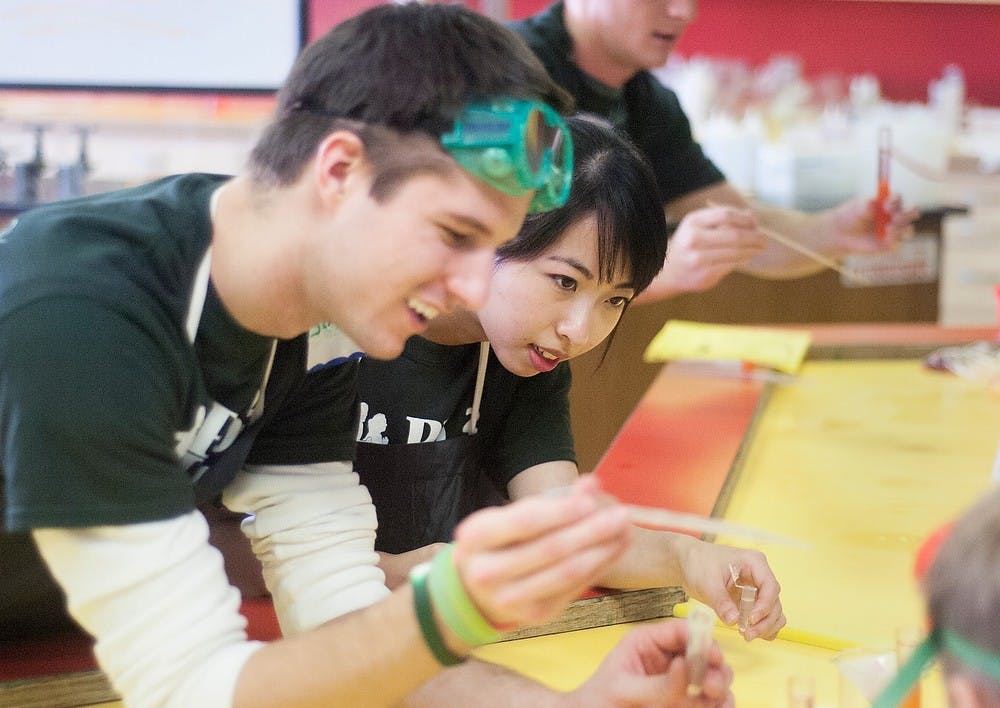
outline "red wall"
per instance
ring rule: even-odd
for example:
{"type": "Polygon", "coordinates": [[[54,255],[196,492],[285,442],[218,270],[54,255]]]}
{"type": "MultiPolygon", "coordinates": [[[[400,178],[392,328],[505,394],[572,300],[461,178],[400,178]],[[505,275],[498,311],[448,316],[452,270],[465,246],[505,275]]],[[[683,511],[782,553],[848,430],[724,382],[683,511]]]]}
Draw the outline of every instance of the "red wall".
{"type": "Polygon", "coordinates": [[[793,53],[801,59],[809,76],[835,72],[846,75],[868,72],[879,77],[885,95],[897,101],[926,100],[927,81],[939,77],[946,64],[955,63],[965,71],[968,101],[1000,107],[1000,60],[996,57],[1000,42],[1000,5],[830,0],[699,0],[699,16],[682,38],[678,51],[686,56],[695,53],[742,59],[757,65],[776,53],[793,53]]]}
{"type": "MultiPolygon", "coordinates": [[[[742,59],[756,66],[776,54],[795,54],[802,62],[807,75],[872,73],[880,78],[884,95],[895,101],[925,101],[928,81],[938,77],[949,62],[959,65],[965,72],[969,102],[1000,107],[1000,5],[929,2],[891,2],[843,0],[699,0],[698,17],[681,40],[678,52],[686,57],[695,54],[742,59]]],[[[324,31],[338,21],[381,0],[310,0],[312,37],[324,31]]],[[[511,18],[522,18],[547,6],[550,0],[506,0],[511,18]]],[[[478,0],[470,0],[465,4],[478,8],[478,0]]]]}

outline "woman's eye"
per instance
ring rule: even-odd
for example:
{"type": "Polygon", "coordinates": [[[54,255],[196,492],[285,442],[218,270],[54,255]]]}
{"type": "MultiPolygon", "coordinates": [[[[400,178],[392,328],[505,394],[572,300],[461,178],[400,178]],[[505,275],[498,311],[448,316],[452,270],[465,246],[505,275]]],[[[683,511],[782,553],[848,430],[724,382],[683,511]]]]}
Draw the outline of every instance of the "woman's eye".
{"type": "Polygon", "coordinates": [[[577,284],[576,280],[568,276],[556,274],[551,276],[555,283],[560,289],[570,291],[575,291],[577,284]]]}
{"type": "Polygon", "coordinates": [[[617,308],[624,308],[629,302],[631,298],[623,296],[616,296],[609,299],[608,302],[612,307],[617,308]]]}

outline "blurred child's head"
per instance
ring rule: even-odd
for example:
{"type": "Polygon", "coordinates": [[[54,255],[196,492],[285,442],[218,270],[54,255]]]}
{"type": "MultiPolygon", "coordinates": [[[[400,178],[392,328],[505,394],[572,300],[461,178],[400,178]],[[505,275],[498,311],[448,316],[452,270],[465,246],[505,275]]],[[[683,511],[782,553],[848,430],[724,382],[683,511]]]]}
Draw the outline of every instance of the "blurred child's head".
{"type": "Polygon", "coordinates": [[[943,527],[931,535],[918,553],[916,571],[927,600],[929,633],[873,705],[879,708],[898,705],[918,681],[922,672],[939,656],[951,708],[1000,708],[1000,528],[1000,489],[992,492],[965,512],[955,523],[943,527]]]}
{"type": "Polygon", "coordinates": [[[951,704],[955,706],[1000,706],[1000,489],[991,493],[963,514],[941,546],[924,582],[932,631],[938,634],[942,667],[945,672],[951,704]]]}

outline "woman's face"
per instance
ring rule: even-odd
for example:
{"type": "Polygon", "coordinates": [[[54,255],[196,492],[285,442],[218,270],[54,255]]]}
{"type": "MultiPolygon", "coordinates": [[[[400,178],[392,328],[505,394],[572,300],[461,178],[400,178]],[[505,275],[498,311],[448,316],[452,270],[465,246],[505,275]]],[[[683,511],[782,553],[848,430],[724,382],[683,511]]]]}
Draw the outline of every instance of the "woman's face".
{"type": "Polygon", "coordinates": [[[585,353],[603,341],[616,326],[626,304],[634,295],[629,273],[617,272],[610,283],[599,281],[596,224],[591,216],[569,227],[556,244],[538,258],[528,261],[507,261],[498,265],[491,280],[486,302],[478,313],[480,324],[500,362],[512,373],[525,377],[552,370],[559,362],[585,353]]]}

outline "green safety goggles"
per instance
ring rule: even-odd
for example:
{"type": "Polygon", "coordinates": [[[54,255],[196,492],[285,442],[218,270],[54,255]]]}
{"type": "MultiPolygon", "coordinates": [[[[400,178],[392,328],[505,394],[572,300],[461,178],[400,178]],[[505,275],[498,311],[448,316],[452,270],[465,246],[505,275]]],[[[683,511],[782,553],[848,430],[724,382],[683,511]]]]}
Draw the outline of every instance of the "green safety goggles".
{"type": "Polygon", "coordinates": [[[566,123],[554,109],[541,101],[521,99],[496,99],[488,102],[470,104],[456,119],[453,129],[441,137],[441,144],[463,168],[495,188],[509,195],[519,196],[533,190],[536,194],[529,208],[529,213],[549,211],[565,204],[571,187],[573,160],[572,140],[566,123]]]}
{"type": "Polygon", "coordinates": [[[952,631],[938,628],[931,632],[913,652],[908,660],[898,671],[896,675],[873,704],[873,708],[891,708],[899,705],[932,662],[939,651],[946,651],[953,655],[958,661],[973,670],[996,680],[1000,680],[1000,656],[993,653],[970,642],[952,631]]]}

